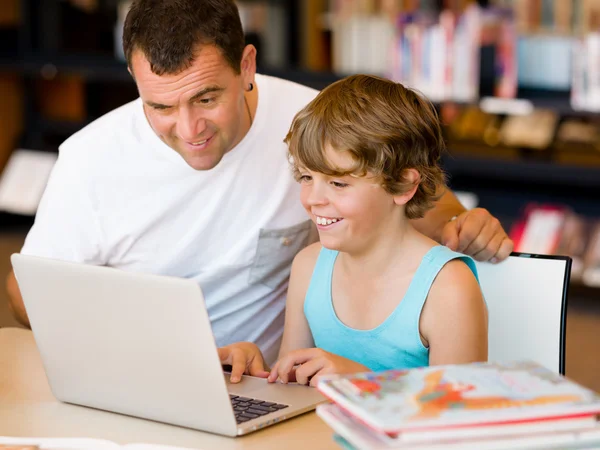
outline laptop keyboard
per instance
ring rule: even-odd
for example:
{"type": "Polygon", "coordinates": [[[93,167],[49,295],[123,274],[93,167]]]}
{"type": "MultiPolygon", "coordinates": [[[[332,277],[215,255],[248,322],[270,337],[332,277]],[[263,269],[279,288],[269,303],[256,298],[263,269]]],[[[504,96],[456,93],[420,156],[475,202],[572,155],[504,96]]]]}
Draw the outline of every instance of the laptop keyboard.
{"type": "Polygon", "coordinates": [[[230,394],[230,397],[237,423],[240,424],[256,418],[270,414],[286,408],[290,405],[274,403],[251,398],[238,396],[230,394]]]}

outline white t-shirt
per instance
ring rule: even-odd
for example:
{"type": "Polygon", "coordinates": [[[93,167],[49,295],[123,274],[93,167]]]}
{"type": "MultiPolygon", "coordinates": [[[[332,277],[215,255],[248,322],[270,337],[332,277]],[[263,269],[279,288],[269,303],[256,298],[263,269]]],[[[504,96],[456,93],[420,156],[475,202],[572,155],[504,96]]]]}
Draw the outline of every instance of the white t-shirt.
{"type": "Polygon", "coordinates": [[[240,341],[252,341],[260,346],[269,361],[276,357],[283,328],[285,298],[291,262],[296,253],[314,239],[313,227],[299,201],[299,187],[292,176],[284,140],[295,114],[315,97],[317,91],[285,80],[256,75],[259,97],[257,111],[249,132],[235,148],[228,152],[213,170],[196,172],[178,154],[159,139],[147,123],[140,98],[103,116],[64,142],[39,208],[34,225],[27,236],[22,253],[96,265],[105,265],[127,270],[196,279],[203,291],[218,346],[240,341]]]}

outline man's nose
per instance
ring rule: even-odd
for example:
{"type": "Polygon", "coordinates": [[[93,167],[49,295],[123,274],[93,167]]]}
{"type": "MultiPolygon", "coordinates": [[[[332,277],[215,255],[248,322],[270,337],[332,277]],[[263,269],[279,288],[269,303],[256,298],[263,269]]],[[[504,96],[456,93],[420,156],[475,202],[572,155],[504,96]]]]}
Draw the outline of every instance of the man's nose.
{"type": "Polygon", "coordinates": [[[178,118],[177,127],[177,135],[183,140],[189,142],[193,142],[199,138],[206,128],[206,121],[200,116],[199,112],[189,108],[181,108],[178,118]]]}

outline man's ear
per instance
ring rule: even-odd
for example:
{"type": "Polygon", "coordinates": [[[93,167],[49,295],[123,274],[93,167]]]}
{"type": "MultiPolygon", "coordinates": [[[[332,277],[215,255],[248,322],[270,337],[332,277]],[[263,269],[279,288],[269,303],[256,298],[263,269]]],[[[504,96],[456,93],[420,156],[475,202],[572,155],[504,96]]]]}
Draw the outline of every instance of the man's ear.
{"type": "Polygon", "coordinates": [[[244,86],[248,86],[250,83],[254,83],[254,80],[256,72],[256,65],[257,49],[252,45],[250,44],[245,47],[242,55],[241,66],[241,75],[244,82],[244,86]]]}
{"type": "Polygon", "coordinates": [[[420,173],[414,168],[404,169],[402,176],[405,185],[410,186],[408,190],[401,194],[394,196],[394,203],[397,205],[404,205],[410,201],[413,198],[420,183],[421,179],[420,173]]]}

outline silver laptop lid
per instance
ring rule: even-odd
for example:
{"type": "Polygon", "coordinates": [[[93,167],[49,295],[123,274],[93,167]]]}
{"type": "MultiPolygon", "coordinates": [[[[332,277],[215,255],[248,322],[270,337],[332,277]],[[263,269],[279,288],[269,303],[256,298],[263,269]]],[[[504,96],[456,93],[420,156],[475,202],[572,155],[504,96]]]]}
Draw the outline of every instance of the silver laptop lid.
{"type": "Polygon", "coordinates": [[[15,254],[11,260],[53,394],[61,401],[88,406],[231,436],[238,433],[201,290],[195,281],[175,278],[126,272],[110,268],[85,265],[15,254]]]}

